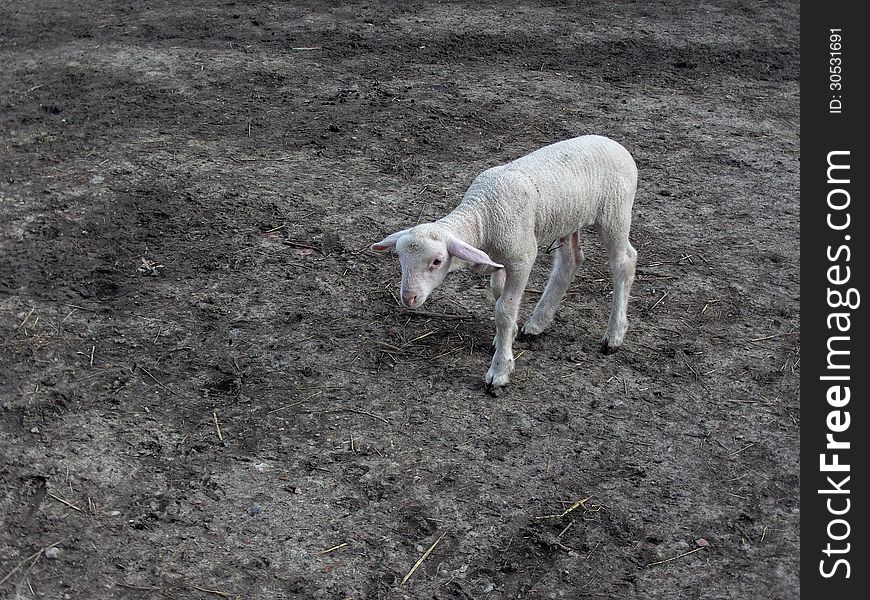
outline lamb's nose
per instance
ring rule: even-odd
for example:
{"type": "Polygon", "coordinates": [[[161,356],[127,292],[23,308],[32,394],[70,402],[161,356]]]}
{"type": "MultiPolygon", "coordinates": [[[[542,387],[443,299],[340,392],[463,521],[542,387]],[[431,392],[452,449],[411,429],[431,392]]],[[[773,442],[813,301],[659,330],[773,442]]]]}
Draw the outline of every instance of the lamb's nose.
{"type": "Polygon", "coordinates": [[[410,293],[406,293],[402,296],[404,305],[409,308],[413,308],[417,305],[418,295],[416,294],[410,293]]]}

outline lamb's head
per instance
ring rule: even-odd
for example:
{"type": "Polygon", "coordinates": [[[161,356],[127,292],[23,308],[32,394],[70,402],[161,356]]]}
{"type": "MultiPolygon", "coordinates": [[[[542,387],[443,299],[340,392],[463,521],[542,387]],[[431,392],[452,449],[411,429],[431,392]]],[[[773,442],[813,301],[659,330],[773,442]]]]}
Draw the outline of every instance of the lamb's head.
{"type": "Polygon", "coordinates": [[[373,250],[382,251],[395,247],[398,253],[402,273],[400,291],[401,303],[408,308],[415,309],[421,307],[433,290],[440,285],[451,268],[454,259],[460,259],[483,266],[494,271],[504,266],[493,262],[485,252],[470,245],[455,236],[452,231],[442,226],[431,224],[423,224],[391,234],[383,240],[371,246],[373,250]]]}

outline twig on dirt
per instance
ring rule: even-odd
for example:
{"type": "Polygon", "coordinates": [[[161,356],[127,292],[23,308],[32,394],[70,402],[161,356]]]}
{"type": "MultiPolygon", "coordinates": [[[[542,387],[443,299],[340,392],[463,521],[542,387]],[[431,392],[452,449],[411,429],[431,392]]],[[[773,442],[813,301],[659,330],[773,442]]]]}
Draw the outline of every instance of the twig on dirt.
{"type": "Polygon", "coordinates": [[[348,363],[348,366],[352,365],[354,362],[360,358],[365,350],[365,347],[362,347],[356,354],[348,363]]]}
{"type": "Polygon", "coordinates": [[[710,305],[720,302],[720,300],[718,299],[714,299],[706,302],[700,313],[702,315],[706,312],[710,305]]]}
{"type": "MultiPolygon", "coordinates": [[[[423,203],[423,204],[415,222],[420,222],[422,218],[424,212],[428,205],[427,203],[423,203]]],[[[430,184],[426,184],[419,192],[415,194],[415,198],[419,197],[422,194],[429,188],[430,184]]]]}
{"type": "Polygon", "coordinates": [[[390,290],[389,293],[390,295],[393,299],[396,305],[401,306],[403,306],[401,302],[392,290],[390,290]]]}
{"type": "Polygon", "coordinates": [[[92,348],[90,355],[89,366],[92,367],[94,366],[95,345],[93,345],[92,348]]]}
{"type": "MultiPolygon", "coordinates": [[[[730,448],[729,448],[717,438],[713,438],[713,441],[716,443],[730,454],[732,452],[730,448]]],[[[751,401],[753,403],[758,401],[751,401]]]]}
{"type": "Polygon", "coordinates": [[[38,550],[20,562],[5,576],[0,581],[0,586],[4,583],[15,573],[22,567],[29,562],[38,560],[39,556],[46,550],[57,546],[70,538],[65,538],[65,539],[54,543],[38,550]]]}
{"type": "Polygon", "coordinates": [[[193,588],[199,591],[216,595],[225,598],[229,598],[234,597],[234,594],[229,593],[217,590],[205,588],[200,587],[194,584],[188,584],[193,588]]]}
{"type": "MultiPolygon", "coordinates": [[[[585,510],[585,504],[585,503],[591,499],[588,497],[583,499],[575,501],[572,505],[560,514],[556,514],[537,516],[532,518],[539,519],[553,519],[560,518],[565,516],[577,508],[582,506],[585,510]]],[[[595,511],[591,509],[586,509],[593,512],[595,511]]]]}
{"type": "Polygon", "coordinates": [[[300,401],[271,410],[266,414],[273,414],[273,413],[300,405],[323,393],[323,390],[320,390],[300,401]]]}
{"type": "Polygon", "coordinates": [[[282,224],[282,225],[274,227],[264,232],[266,234],[274,232],[286,227],[286,224],[282,224]]]}
{"type": "Polygon", "coordinates": [[[416,310],[408,310],[406,311],[402,311],[404,314],[418,316],[434,318],[455,319],[465,320],[474,318],[470,315],[464,315],[445,313],[438,313],[416,310]]]}
{"type": "Polygon", "coordinates": [[[460,352],[464,349],[460,347],[451,350],[447,350],[427,360],[436,360],[443,357],[460,352]]]}
{"type": "Polygon", "coordinates": [[[137,267],[136,271],[140,273],[146,273],[149,275],[157,275],[159,269],[165,268],[165,265],[157,263],[156,261],[152,261],[142,257],[141,258],[142,263],[137,267]]]}
{"type": "Polygon", "coordinates": [[[246,162],[267,161],[276,162],[293,159],[293,157],[289,156],[279,157],[269,158],[271,157],[245,157],[241,158],[229,156],[230,160],[239,163],[246,162]]]}
{"type": "Polygon", "coordinates": [[[752,536],[738,523],[735,522],[734,524],[739,531],[748,539],[751,541],[754,541],[752,536]]]}
{"type": "Polygon", "coordinates": [[[762,532],[759,542],[760,543],[764,542],[765,537],[767,532],[769,528],[768,526],[764,526],[762,532]]]}
{"type": "Polygon", "coordinates": [[[763,341],[780,337],[791,335],[797,335],[801,332],[795,331],[791,332],[785,332],[761,337],[748,340],[748,342],[756,342],[763,341]]]}
{"type": "Polygon", "coordinates": [[[380,340],[374,340],[374,344],[378,346],[382,347],[392,353],[401,354],[405,354],[404,350],[401,348],[387,342],[384,342],[380,340]]]}
{"type": "MultiPolygon", "coordinates": [[[[394,352],[389,350],[381,349],[380,351],[384,354],[389,357],[393,364],[397,364],[397,356],[394,352]]],[[[403,356],[406,354],[402,353],[399,353],[399,355],[403,356]]]]}
{"type": "Polygon", "coordinates": [[[422,563],[431,553],[434,549],[440,542],[446,534],[446,532],[441,534],[438,538],[424,553],[415,563],[410,570],[404,577],[399,585],[403,585],[407,582],[417,569],[422,563]]]}
{"type": "Polygon", "coordinates": [[[434,334],[437,333],[437,330],[433,330],[412,339],[407,342],[404,343],[403,346],[406,346],[413,343],[414,342],[421,340],[434,334]]]}
{"type": "Polygon", "coordinates": [[[586,556],[584,560],[588,560],[601,543],[601,541],[599,541],[586,556]]]}
{"type": "Polygon", "coordinates": [[[670,292],[669,291],[665,291],[662,296],[661,298],[648,309],[648,311],[652,311],[654,309],[668,296],[670,292]]]}
{"type": "Polygon", "coordinates": [[[64,302],[60,304],[67,306],[81,310],[96,313],[97,311],[98,310],[83,307],[78,305],[73,304],[64,302]]]}
{"type": "Polygon", "coordinates": [[[147,369],[140,365],[137,365],[140,370],[141,370],[158,385],[158,386],[172,394],[177,396],[181,395],[176,392],[168,387],[154,377],[147,369]]]}
{"type": "Polygon", "coordinates": [[[47,495],[54,499],[71,508],[79,512],[85,513],[82,509],[78,507],[66,500],[49,492],[48,491],[47,495]]]}
{"type": "Polygon", "coordinates": [[[327,554],[340,549],[349,545],[345,542],[327,549],[313,553],[314,556],[318,556],[327,554]]]}
{"type": "Polygon", "coordinates": [[[213,418],[216,431],[219,441],[223,441],[223,437],[222,433],[216,412],[217,411],[213,411],[213,418]]]}
{"type": "Polygon", "coordinates": [[[733,457],[739,454],[755,445],[754,441],[753,443],[750,443],[743,447],[729,454],[729,457],[733,457]]]}
{"type": "Polygon", "coordinates": [[[335,409],[337,410],[324,411],[333,413],[338,412],[350,412],[367,416],[374,418],[381,421],[385,423],[389,423],[389,420],[385,418],[375,414],[365,411],[349,408],[335,409]]]}
{"type": "Polygon", "coordinates": [[[700,547],[689,551],[673,557],[666,559],[650,563],[644,566],[649,567],[666,563],[679,559],[697,552],[705,549],[707,547],[700,547]]]}
{"type": "Polygon", "coordinates": [[[27,314],[24,319],[19,325],[16,329],[16,331],[21,329],[28,320],[35,310],[35,307],[31,307],[30,311],[27,314]]]}
{"type": "Polygon", "coordinates": [[[35,598],[37,597],[35,591],[34,591],[29,579],[29,575],[35,567],[39,561],[40,555],[31,563],[27,570],[23,573],[22,578],[23,581],[26,582],[32,597],[35,598]]]}
{"type": "Polygon", "coordinates": [[[322,249],[308,244],[287,240],[283,240],[282,243],[289,246],[297,248],[308,249],[319,251],[322,249]]]}
{"type": "Polygon", "coordinates": [[[292,47],[291,50],[298,51],[308,51],[321,50],[323,49],[322,45],[317,47],[292,47]]]}
{"type": "Polygon", "coordinates": [[[574,524],[574,520],[571,520],[556,537],[557,537],[557,539],[562,537],[574,524]]]}

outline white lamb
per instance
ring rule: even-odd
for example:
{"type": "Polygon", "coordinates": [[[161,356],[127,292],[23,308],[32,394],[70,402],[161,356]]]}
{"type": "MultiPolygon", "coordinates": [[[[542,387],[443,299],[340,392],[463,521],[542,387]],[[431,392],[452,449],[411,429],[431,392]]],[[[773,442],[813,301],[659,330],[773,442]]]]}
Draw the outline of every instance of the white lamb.
{"type": "Polygon", "coordinates": [[[538,335],[552,322],[557,308],[585,256],[578,246],[578,229],[593,224],[607,251],[614,284],[612,308],[601,351],[608,352],[621,346],[628,324],[626,314],[628,298],[634,279],[637,253],[629,241],[631,213],[637,182],[637,167],[630,153],[615,141],[589,134],[549,145],[504,165],[488,169],[475,178],[458,207],[440,220],[399,231],[370,247],[374,250],[397,249],[401,267],[401,304],[410,309],[419,308],[451,269],[453,258],[470,262],[478,273],[491,274],[490,285],[495,300],[496,330],[493,359],[484,379],[488,390],[506,385],[514,366],[512,346],[517,330],[518,308],[540,245],[559,239],[552,270],[544,291],[522,331],[529,335],[538,335]]]}

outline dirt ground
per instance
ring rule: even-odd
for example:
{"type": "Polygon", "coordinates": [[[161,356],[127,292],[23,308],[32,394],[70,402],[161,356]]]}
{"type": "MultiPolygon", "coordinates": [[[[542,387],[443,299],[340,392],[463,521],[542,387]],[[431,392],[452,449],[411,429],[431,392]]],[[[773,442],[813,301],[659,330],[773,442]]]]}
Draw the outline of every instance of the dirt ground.
{"type": "MultiPolygon", "coordinates": [[[[470,598],[789,599],[799,598],[799,243],[799,13],[795,2],[524,2],[520,3],[124,2],[0,2],[0,597],[65,599],[470,598]],[[582,238],[588,259],[550,331],[534,341],[519,340],[512,386],[496,398],[484,393],[494,313],[485,278],[455,272],[419,314],[397,306],[398,260],[367,249],[387,233],[449,212],[477,172],[582,132],[609,135],[632,151],[641,172],[631,240],[640,253],[624,348],[610,356],[597,349],[609,312],[611,285],[601,245],[588,231],[582,238]]],[[[551,262],[543,248],[520,317],[529,315],[551,262]]]]}

